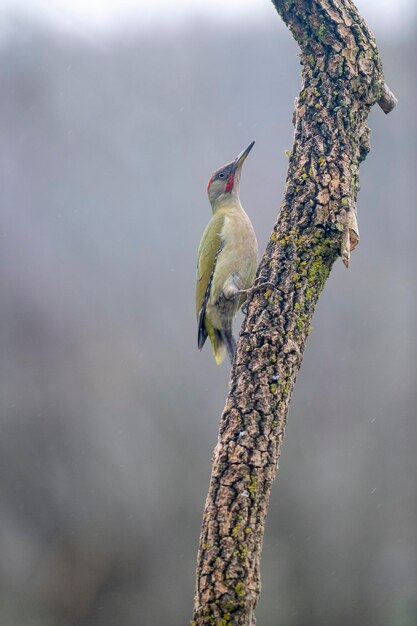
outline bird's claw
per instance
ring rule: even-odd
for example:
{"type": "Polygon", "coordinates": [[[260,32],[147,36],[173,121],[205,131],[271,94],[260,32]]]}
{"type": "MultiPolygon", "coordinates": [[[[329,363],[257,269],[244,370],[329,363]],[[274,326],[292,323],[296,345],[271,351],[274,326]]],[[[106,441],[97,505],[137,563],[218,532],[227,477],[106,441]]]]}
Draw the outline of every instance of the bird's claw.
{"type": "MultiPolygon", "coordinates": [[[[275,284],[269,281],[267,281],[262,283],[255,285],[247,289],[238,291],[236,295],[246,295],[248,299],[248,297],[257,291],[261,289],[268,288],[272,290],[272,291],[276,290],[280,291],[275,284]]],[[[247,300],[241,307],[242,312],[246,315],[248,309],[248,305],[247,300]]]]}

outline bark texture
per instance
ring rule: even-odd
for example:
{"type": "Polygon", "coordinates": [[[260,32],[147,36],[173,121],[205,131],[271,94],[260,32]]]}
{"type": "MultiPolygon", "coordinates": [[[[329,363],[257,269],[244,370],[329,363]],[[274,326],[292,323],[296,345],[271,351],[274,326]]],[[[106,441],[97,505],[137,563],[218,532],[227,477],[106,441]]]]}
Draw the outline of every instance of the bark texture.
{"type": "Polygon", "coordinates": [[[370,108],[377,102],[386,113],[395,106],[396,100],[386,85],[375,41],[351,0],[273,0],[274,5],[301,47],[302,85],[294,113],[295,138],[289,161],[285,193],[280,213],[258,271],[257,283],[271,282],[271,287],[255,291],[249,299],[247,315],[242,326],[227,399],[221,419],[218,443],[214,451],[211,481],[206,503],[200,540],[193,625],[231,625],[254,626],[254,611],[260,592],[260,557],[271,487],[276,474],[291,395],[302,358],[315,306],[334,262],[340,256],[348,266],[351,252],[359,240],[356,213],[359,165],[369,152],[369,130],[366,124],[370,108]]]}

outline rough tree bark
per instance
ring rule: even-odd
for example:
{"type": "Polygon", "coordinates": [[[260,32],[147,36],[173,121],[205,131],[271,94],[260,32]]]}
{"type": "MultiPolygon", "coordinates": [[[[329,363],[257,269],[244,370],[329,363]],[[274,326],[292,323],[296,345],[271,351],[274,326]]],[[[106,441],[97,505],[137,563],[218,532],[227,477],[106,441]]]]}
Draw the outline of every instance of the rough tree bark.
{"type": "Polygon", "coordinates": [[[369,152],[369,130],[366,124],[370,108],[377,102],[386,113],[393,109],[397,101],[386,85],[375,40],[351,0],[273,0],[274,5],[301,48],[302,86],[294,113],[295,138],[290,157],[285,193],[280,213],[258,271],[257,281],[270,283],[276,286],[252,293],[241,331],[226,404],[221,419],[218,443],[214,451],[212,475],[205,508],[199,551],[193,624],[254,626],[254,611],[260,591],[260,560],[265,521],[272,483],[275,478],[289,405],[315,306],[334,262],[340,256],[347,267],[351,251],[359,240],[356,216],[359,165],[369,152]]]}

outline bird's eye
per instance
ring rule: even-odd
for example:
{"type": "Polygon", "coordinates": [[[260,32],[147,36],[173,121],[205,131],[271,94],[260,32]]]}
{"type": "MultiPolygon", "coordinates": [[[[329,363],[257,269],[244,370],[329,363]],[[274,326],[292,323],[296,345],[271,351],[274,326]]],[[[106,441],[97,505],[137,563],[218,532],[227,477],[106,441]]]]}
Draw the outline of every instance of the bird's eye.
{"type": "Polygon", "coordinates": [[[224,178],[225,174],[224,173],[220,173],[219,176],[219,178],[224,178]]]}

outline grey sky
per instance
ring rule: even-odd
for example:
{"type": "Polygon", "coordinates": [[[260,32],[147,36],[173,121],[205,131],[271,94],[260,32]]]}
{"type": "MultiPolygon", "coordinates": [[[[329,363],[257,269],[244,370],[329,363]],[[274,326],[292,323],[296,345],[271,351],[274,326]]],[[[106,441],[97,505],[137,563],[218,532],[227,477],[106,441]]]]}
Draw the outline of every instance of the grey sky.
{"type": "MultiPolygon", "coordinates": [[[[71,30],[79,28],[109,30],[131,24],[154,27],[158,23],[177,23],[194,16],[208,16],[212,18],[233,19],[262,18],[273,12],[272,4],[267,0],[211,0],[207,3],[200,0],[178,0],[174,2],[166,0],[18,0],[0,0],[0,16],[21,15],[29,19],[44,20],[71,30]]],[[[357,5],[363,15],[373,29],[381,28],[400,28],[407,25],[415,11],[415,0],[357,0],[357,5]]]]}

